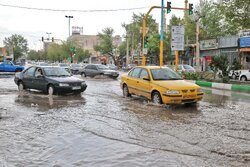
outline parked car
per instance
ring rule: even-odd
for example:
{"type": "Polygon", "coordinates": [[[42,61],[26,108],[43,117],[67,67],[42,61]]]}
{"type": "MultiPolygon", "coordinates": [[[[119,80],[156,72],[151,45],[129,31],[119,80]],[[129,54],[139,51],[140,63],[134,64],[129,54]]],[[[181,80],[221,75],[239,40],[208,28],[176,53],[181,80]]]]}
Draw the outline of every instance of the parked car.
{"type": "Polygon", "coordinates": [[[195,103],[203,99],[203,93],[201,90],[200,86],[196,85],[196,84],[185,81],[175,72],[168,67],[150,66],[140,66],[134,68],[127,74],[121,75],[121,87],[123,91],[123,96],[126,97],[133,95],[143,96],[150,100],[154,103],[160,104],[164,103],[165,104],[170,104],[191,103],[195,103]]]}
{"type": "Polygon", "coordinates": [[[118,70],[118,67],[116,65],[112,64],[107,64],[107,67],[112,70],[118,70]]]}
{"type": "Polygon", "coordinates": [[[122,67],[123,71],[128,71],[135,67],[137,65],[133,64],[129,64],[126,66],[122,67]]]}
{"type": "MultiPolygon", "coordinates": [[[[179,63],[177,72],[181,73],[182,72],[196,72],[196,71],[192,66],[185,64],[180,64],[179,63]]],[[[166,67],[168,67],[175,71],[176,71],[175,68],[176,70],[176,66],[174,65],[166,65],[166,67]]]]}
{"type": "Polygon", "coordinates": [[[80,70],[82,67],[80,64],[71,64],[70,67],[71,73],[74,74],[79,74],[80,70]]]}
{"type": "Polygon", "coordinates": [[[241,73],[239,77],[239,80],[244,81],[249,81],[250,79],[250,70],[247,71],[242,73],[241,73]]]}
{"type": "Polygon", "coordinates": [[[7,60],[2,61],[4,62],[0,62],[0,72],[19,72],[23,70],[24,68],[24,66],[20,66],[16,65],[11,61],[7,60]]]}
{"type": "Polygon", "coordinates": [[[14,82],[18,85],[19,92],[25,89],[33,89],[40,90],[50,95],[55,94],[66,94],[70,93],[79,94],[84,91],[86,90],[87,86],[84,80],[77,78],[73,76],[69,73],[67,71],[65,68],[48,66],[31,66],[23,71],[15,74],[14,82]]]}
{"type": "Polygon", "coordinates": [[[101,75],[106,76],[116,79],[119,75],[118,71],[113,70],[109,69],[106,65],[98,64],[89,64],[85,66],[80,72],[81,76],[84,77],[91,76],[89,77],[94,77],[99,75],[101,76],[103,76],[101,75]]]}

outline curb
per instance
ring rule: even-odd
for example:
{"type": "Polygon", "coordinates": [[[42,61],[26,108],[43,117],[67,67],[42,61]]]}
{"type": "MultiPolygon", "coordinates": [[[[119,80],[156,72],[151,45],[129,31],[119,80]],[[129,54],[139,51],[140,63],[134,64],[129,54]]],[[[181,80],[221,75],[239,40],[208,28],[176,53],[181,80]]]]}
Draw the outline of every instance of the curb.
{"type": "Polygon", "coordinates": [[[246,85],[229,84],[221,83],[206,82],[204,81],[195,81],[191,80],[190,82],[194,83],[202,87],[208,87],[218,89],[229,90],[233,91],[237,91],[250,92],[250,86],[246,85]]]}

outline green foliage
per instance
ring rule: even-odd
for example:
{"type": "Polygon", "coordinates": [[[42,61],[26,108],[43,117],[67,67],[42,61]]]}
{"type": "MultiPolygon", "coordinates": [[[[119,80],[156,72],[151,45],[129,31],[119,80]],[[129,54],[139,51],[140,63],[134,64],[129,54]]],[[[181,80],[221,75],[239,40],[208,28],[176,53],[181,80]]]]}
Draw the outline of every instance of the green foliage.
{"type": "Polygon", "coordinates": [[[9,53],[9,54],[13,53],[14,58],[14,62],[15,61],[19,58],[23,56],[27,53],[28,49],[28,43],[26,39],[20,35],[15,34],[8,38],[5,38],[3,42],[6,48],[7,46],[9,53]]]}
{"type": "Polygon", "coordinates": [[[213,72],[214,71],[215,73],[219,72],[219,76],[221,77],[223,82],[228,82],[229,80],[228,73],[229,75],[230,67],[229,69],[228,64],[229,64],[227,56],[214,56],[213,58],[212,56],[212,61],[210,65],[209,65],[213,72]]]}
{"type": "Polygon", "coordinates": [[[240,61],[235,58],[233,61],[232,66],[231,65],[230,70],[237,70],[241,69],[241,66],[240,61]]]}
{"type": "Polygon", "coordinates": [[[34,61],[41,60],[46,60],[46,58],[45,54],[46,56],[45,52],[41,51],[30,50],[28,53],[27,59],[30,60],[36,60],[34,61]]]}
{"type": "Polygon", "coordinates": [[[56,44],[54,43],[50,44],[47,53],[47,58],[48,60],[57,61],[62,61],[70,57],[74,54],[75,54],[75,59],[79,62],[83,61],[84,59],[90,57],[91,54],[90,53],[88,50],[84,50],[79,46],[73,42],[66,42],[61,45],[56,44]],[[75,48],[74,52],[73,50],[72,52],[72,48],[75,48]]]}
{"type": "Polygon", "coordinates": [[[218,4],[218,8],[224,13],[225,18],[225,22],[226,22],[230,23],[227,25],[234,25],[233,28],[237,31],[241,29],[249,29],[250,27],[250,1],[248,0],[229,0],[229,1],[222,3],[218,4]]]}
{"type": "Polygon", "coordinates": [[[99,52],[104,55],[106,55],[112,58],[116,65],[117,65],[116,52],[118,50],[117,46],[113,43],[113,38],[114,30],[111,28],[109,27],[104,29],[103,28],[102,33],[98,33],[98,36],[100,40],[100,44],[94,46],[94,50],[99,52]]]}
{"type": "Polygon", "coordinates": [[[181,75],[183,79],[190,80],[199,80],[200,78],[200,74],[196,72],[181,72],[181,75]]]}

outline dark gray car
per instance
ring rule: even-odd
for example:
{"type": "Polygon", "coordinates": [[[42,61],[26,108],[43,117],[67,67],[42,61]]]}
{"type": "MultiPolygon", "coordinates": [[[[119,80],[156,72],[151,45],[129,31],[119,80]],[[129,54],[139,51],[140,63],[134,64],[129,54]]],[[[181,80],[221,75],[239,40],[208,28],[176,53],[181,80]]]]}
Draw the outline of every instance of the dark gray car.
{"type": "Polygon", "coordinates": [[[80,73],[82,77],[88,77],[86,76],[94,77],[99,75],[102,76],[106,76],[116,79],[119,75],[119,73],[117,71],[109,69],[107,66],[100,64],[89,64],[87,65],[82,69],[80,73]]]}

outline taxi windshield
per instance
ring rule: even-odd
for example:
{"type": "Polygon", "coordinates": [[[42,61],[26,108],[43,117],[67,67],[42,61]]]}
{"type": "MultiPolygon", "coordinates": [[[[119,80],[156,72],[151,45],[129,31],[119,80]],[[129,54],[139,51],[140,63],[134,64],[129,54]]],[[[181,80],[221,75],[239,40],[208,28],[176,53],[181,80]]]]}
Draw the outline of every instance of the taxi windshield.
{"type": "Polygon", "coordinates": [[[153,78],[153,80],[182,80],[182,79],[177,73],[172,70],[168,68],[161,68],[157,69],[152,69],[150,70],[153,78]]]}

